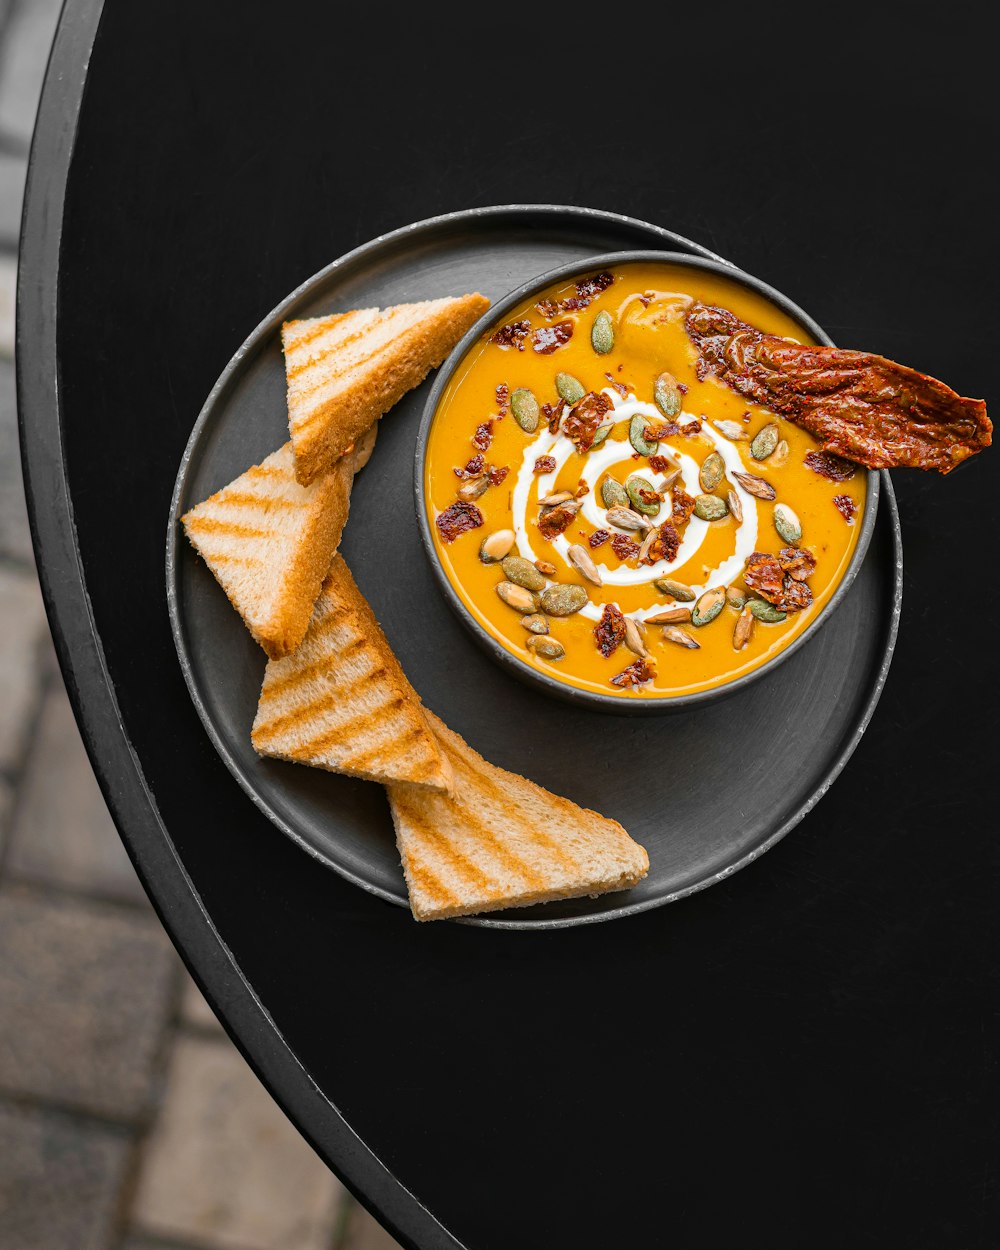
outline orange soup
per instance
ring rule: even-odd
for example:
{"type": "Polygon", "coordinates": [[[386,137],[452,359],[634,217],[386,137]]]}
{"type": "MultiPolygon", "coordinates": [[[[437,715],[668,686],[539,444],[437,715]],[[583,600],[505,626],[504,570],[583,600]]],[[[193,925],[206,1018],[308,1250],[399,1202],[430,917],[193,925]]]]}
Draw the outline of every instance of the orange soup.
{"type": "Polygon", "coordinates": [[[693,299],[723,306],[760,330],[808,342],[802,328],[765,297],[731,279],[678,265],[634,263],[555,287],[513,309],[502,326],[468,350],[443,394],[429,432],[424,490],[439,560],[464,605],[483,628],[519,659],[563,683],[601,694],[665,698],[705,691],[757,669],[798,638],[832,595],[852,558],[865,505],[866,471],[812,456],[819,446],[809,434],[728,389],[715,377],[697,377],[698,351],[685,331],[684,316],[693,299]]]}

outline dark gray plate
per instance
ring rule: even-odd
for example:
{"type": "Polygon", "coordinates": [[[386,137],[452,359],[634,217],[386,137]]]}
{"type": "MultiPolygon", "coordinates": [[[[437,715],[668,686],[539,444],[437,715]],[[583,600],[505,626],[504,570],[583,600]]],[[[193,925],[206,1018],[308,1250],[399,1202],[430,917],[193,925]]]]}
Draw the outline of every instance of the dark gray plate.
{"type": "MultiPolygon", "coordinates": [[[[421,547],[414,514],[411,480],[416,434],[429,381],[403,400],[382,423],[375,454],[355,484],[350,517],[341,548],[408,675],[426,703],[488,759],[620,821],[649,850],[649,876],[631,892],[550,904],[465,922],[517,929],[591,923],[658,906],[718,881],[756,858],[803,818],[833,782],[857,744],[881,692],[895,641],[901,595],[901,541],[889,475],[884,475],[878,519],[864,565],[839,609],[812,641],[769,676],[718,704],[654,721],[635,721],[566,705],[512,680],[477,647],[444,602],[421,547]]],[[[299,288],[253,332],[221,375],[195,425],[177,476],[167,535],[167,589],[172,628],[185,679],[206,730],[237,782],[282,831],[349,880],[401,906],[408,904],[386,799],[380,786],[255,756],[248,737],[266,661],[212,576],[183,539],[177,517],[287,439],[284,372],[278,331],[282,320],[359,306],[387,304],[478,289],[495,300],[542,271],[601,252],[648,246],[712,257],[706,250],[656,226],[603,212],[567,207],[513,206],[464,212],[423,222],[375,240],[331,265],[299,288]]]]}

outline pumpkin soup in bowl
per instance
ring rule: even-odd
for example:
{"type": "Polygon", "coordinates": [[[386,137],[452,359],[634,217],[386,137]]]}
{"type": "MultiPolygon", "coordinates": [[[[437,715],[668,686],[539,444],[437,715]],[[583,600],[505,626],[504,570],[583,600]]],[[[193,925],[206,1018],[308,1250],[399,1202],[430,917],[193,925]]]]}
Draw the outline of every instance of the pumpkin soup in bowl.
{"type": "Polygon", "coordinates": [[[860,564],[874,521],[879,475],[822,451],[814,436],[726,386],[705,364],[690,325],[693,309],[724,309],[749,326],[802,343],[828,342],[819,327],[781,294],[724,264],[666,253],[628,253],[602,257],[546,275],[502,301],[468,334],[442,369],[429,400],[418,443],[416,488],[423,539],[447,598],[481,643],[516,673],[560,695],[612,710],[670,710],[738,689],[796,649],[842,595],[860,564]]]}

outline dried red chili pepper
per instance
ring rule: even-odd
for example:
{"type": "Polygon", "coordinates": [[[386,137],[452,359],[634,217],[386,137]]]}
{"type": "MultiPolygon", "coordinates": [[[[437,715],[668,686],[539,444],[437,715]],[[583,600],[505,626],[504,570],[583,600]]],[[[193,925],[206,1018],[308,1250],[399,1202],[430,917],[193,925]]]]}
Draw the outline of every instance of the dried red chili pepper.
{"type": "Polygon", "coordinates": [[[687,524],[694,510],[695,500],[682,488],[676,487],[671,491],[672,505],[672,520],[675,527],[682,528],[687,524]]]}
{"type": "Polygon", "coordinates": [[[854,523],[854,517],[858,510],[858,506],[851,496],[845,494],[834,496],[833,501],[834,505],[842,515],[849,525],[854,523]]]}
{"type": "Polygon", "coordinates": [[[680,432],[687,437],[693,437],[701,432],[701,424],[698,420],[693,420],[684,424],[680,428],[680,432]]]}
{"type": "Polygon", "coordinates": [[[488,450],[493,438],[493,429],[494,423],[491,418],[477,426],[476,430],[471,439],[474,446],[481,451],[488,450]]]}
{"type": "Polygon", "coordinates": [[[508,476],[509,470],[507,466],[491,466],[488,469],[487,475],[492,486],[499,486],[508,476]]]}
{"type": "Polygon", "coordinates": [[[744,580],[748,588],[752,590],[770,602],[775,603],[782,593],[784,581],[784,572],[776,556],[760,552],[754,552],[747,558],[744,576],[744,580]]]}
{"type": "Polygon", "coordinates": [[[482,476],[485,461],[484,456],[480,453],[469,460],[464,468],[454,468],[453,472],[455,476],[462,480],[467,480],[471,478],[482,476]]]}
{"type": "Polygon", "coordinates": [[[626,630],[624,616],[616,605],[609,603],[604,605],[602,616],[593,631],[596,639],[598,649],[605,658],[609,658],[624,640],[626,630]]]}
{"type": "Polygon", "coordinates": [[[645,564],[654,564],[661,560],[672,561],[676,558],[682,538],[672,523],[668,521],[662,524],[658,529],[644,560],[645,564]]]}
{"type": "Polygon", "coordinates": [[[507,414],[509,410],[509,385],[505,382],[501,382],[496,386],[495,391],[496,401],[498,409],[498,419],[503,419],[507,414]]]}
{"type": "Polygon", "coordinates": [[[651,679],[655,672],[655,668],[651,661],[647,659],[639,658],[620,673],[610,679],[610,684],[623,688],[637,686],[651,679]]]}
{"type": "Polygon", "coordinates": [[[537,524],[540,532],[545,539],[549,541],[565,531],[575,518],[577,510],[573,508],[568,508],[563,505],[558,505],[547,510],[540,516],[537,524]]]}
{"type": "Polygon", "coordinates": [[[618,558],[623,561],[627,561],[639,552],[640,546],[628,534],[617,533],[612,536],[611,541],[612,548],[618,558]]]}
{"type": "Polygon", "coordinates": [[[810,551],[792,547],[781,548],[778,554],[778,561],[784,573],[795,581],[806,581],[816,569],[816,558],[810,551]]]}
{"type": "Polygon", "coordinates": [[[647,442],[654,443],[664,440],[680,433],[681,428],[676,422],[668,422],[655,425],[646,425],[643,430],[643,437],[647,442]]]}
{"type": "Polygon", "coordinates": [[[533,472],[537,474],[547,474],[553,472],[556,468],[556,461],[554,457],[547,455],[536,458],[533,468],[533,472]]]}
{"type": "Polygon", "coordinates": [[[571,340],[573,333],[573,322],[563,321],[550,326],[539,327],[531,331],[532,348],[538,354],[550,355],[571,340]]]}
{"type": "Polygon", "coordinates": [[[458,501],[447,508],[436,517],[436,522],[443,541],[449,544],[463,533],[482,526],[484,522],[482,513],[473,502],[458,501]]]}
{"type": "Polygon", "coordinates": [[[832,481],[842,482],[851,479],[856,471],[856,465],[840,457],[824,451],[810,451],[804,458],[804,465],[814,472],[832,481]]]}
{"type": "Polygon", "coordinates": [[[490,341],[504,349],[514,348],[519,351],[524,351],[524,340],[532,328],[529,320],[521,320],[506,324],[498,328],[491,337],[490,341]]]}
{"type": "Polygon", "coordinates": [[[599,529],[590,534],[587,541],[592,549],[595,549],[607,542],[610,536],[610,531],[603,529],[599,529]]]}
{"type": "Polygon", "coordinates": [[[581,454],[589,450],[592,445],[597,430],[608,412],[612,410],[614,404],[606,394],[595,392],[588,392],[568,412],[562,422],[562,432],[572,440],[577,449],[581,454]]]}

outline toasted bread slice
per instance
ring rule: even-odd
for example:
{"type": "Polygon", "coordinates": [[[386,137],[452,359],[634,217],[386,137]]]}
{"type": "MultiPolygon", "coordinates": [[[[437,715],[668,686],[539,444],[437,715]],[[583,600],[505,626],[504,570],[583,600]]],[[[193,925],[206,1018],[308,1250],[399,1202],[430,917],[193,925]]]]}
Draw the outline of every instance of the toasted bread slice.
{"type": "Polygon", "coordinates": [[[311,483],[375,421],[423,379],[431,368],[438,366],[472,324],[489,306],[489,301],[479,293],[377,309],[371,308],[285,323],[281,329],[286,369],[289,427],[300,483],[311,483]]]}
{"type": "Polygon", "coordinates": [[[522,906],[557,899],[599,894],[632,887],[649,871],[648,855],[618,823],[552,794],[532,782],[488,763],[430,712],[425,713],[454,771],[454,789],[451,797],[399,784],[387,789],[413,915],[418,920],[431,920],[522,906]]]}
{"type": "Polygon", "coordinates": [[[445,791],[452,783],[451,768],[430,727],[419,698],[406,679],[368,603],[358,589],[341,555],[333,559],[304,641],[291,657],[268,662],[251,738],[257,753],[385,783],[401,781],[445,791]]]}
{"type": "Polygon", "coordinates": [[[344,456],[333,468],[306,488],[296,480],[292,447],[290,442],[181,517],[188,539],[202,556],[258,643],[272,659],[292,653],[306,634],[313,607],[346,523],[354,466],[353,454],[344,456]]]}

